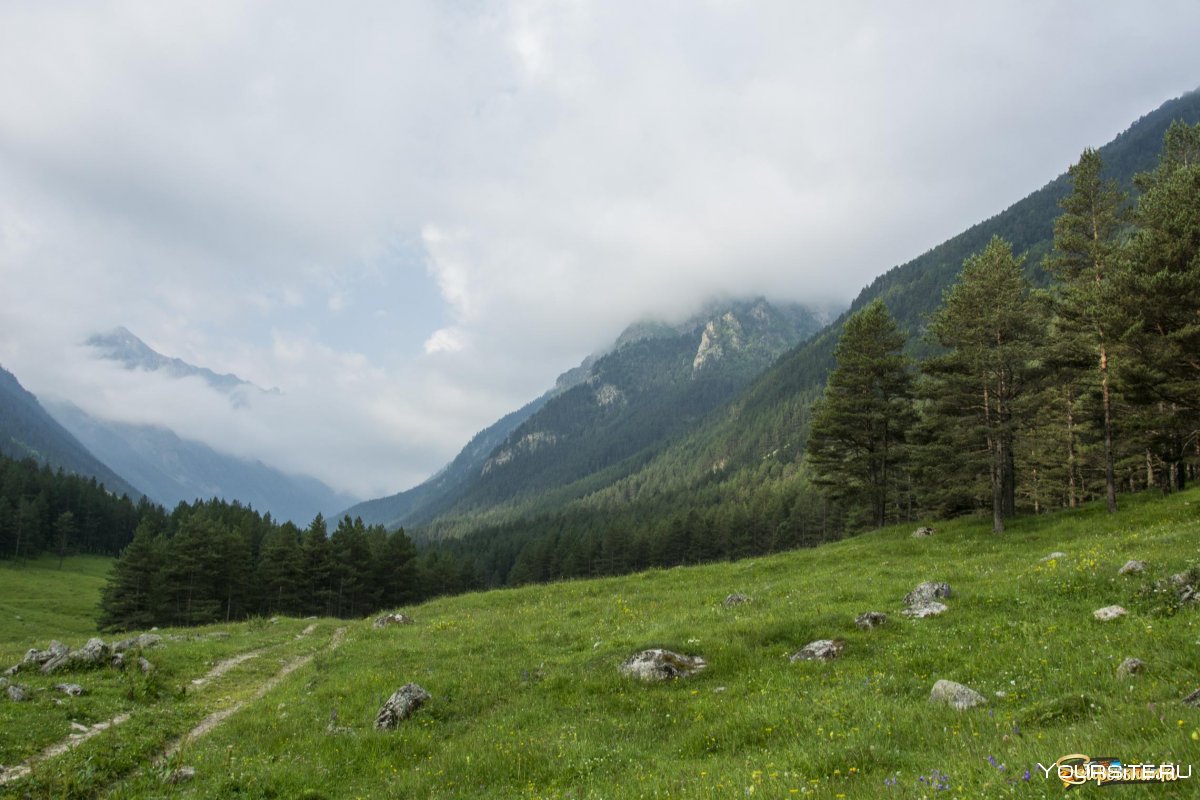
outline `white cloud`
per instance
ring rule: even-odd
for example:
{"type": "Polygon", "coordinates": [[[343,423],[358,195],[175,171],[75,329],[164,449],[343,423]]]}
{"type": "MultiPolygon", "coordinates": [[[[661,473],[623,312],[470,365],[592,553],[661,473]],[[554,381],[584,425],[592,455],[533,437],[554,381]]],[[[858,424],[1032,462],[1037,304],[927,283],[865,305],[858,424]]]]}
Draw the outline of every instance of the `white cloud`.
{"type": "Polygon", "coordinates": [[[764,293],[788,299],[848,299],[871,278],[1011,203],[1065,169],[1085,146],[1102,144],[1156,104],[1196,86],[1200,55],[1192,40],[1200,8],[1188,3],[1029,2],[981,7],[959,3],[514,1],[489,5],[367,2],[351,12],[316,3],[205,1],[162,5],[114,0],[90,5],[6,4],[0,14],[0,140],[0,361],[36,392],[57,392],[98,413],[162,422],[206,441],[364,493],[396,490],[433,471],[480,428],[538,394],[561,371],[647,313],[681,314],[712,293],[764,293]],[[89,362],[77,343],[121,323],[165,352],[284,391],[235,413],[196,385],[165,386],[143,374],[112,372],[89,362]]]}

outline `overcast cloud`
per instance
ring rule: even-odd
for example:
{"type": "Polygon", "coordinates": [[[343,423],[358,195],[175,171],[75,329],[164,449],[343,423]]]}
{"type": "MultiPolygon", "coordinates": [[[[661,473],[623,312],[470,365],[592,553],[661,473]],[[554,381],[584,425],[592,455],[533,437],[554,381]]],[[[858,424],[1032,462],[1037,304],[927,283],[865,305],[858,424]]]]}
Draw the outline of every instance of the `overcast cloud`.
{"type": "Polygon", "coordinates": [[[473,433],[541,393],[557,376],[644,314],[684,314],[715,293],[845,303],[873,277],[1001,209],[1065,170],[1085,146],[1101,145],[1155,106],[1200,85],[1200,5],[1191,2],[945,3],[711,2],[361,2],[204,2],[0,2],[0,362],[36,394],[69,399],[97,416],[169,425],[180,434],[369,496],[407,488],[450,459],[473,433]],[[200,383],[129,372],[92,359],[84,338],[123,324],[161,352],[281,390],[237,409],[200,383]]]}

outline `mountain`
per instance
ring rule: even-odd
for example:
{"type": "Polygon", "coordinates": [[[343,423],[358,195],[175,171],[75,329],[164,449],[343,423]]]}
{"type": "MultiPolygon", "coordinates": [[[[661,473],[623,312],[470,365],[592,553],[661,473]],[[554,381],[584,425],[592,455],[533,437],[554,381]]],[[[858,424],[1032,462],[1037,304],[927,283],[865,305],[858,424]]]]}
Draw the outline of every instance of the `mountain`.
{"type": "MultiPolygon", "coordinates": [[[[173,378],[195,377],[201,379],[212,388],[231,397],[236,405],[243,401],[245,393],[267,391],[232,374],[219,374],[208,368],[194,366],[178,358],[166,356],[152,349],[126,328],[120,326],[108,332],[93,335],[86,340],[85,344],[94,349],[99,357],[118,362],[128,369],[163,373],[173,378]]],[[[276,388],[270,392],[279,392],[276,388]]]]}
{"type": "Polygon", "coordinates": [[[42,406],[34,395],[24,389],[13,374],[0,367],[0,454],[17,459],[32,458],[41,463],[75,474],[93,477],[114,494],[140,498],[143,494],[95,456],[92,452],[53,418],[42,406]]]}
{"type": "Polygon", "coordinates": [[[317,513],[329,516],[352,502],[355,498],[337,492],[315,478],[288,474],[262,463],[221,453],[202,443],[184,439],[164,427],[121,423],[96,419],[70,403],[53,402],[46,405],[55,419],[108,463],[143,487],[148,497],[169,509],[182,502],[215,497],[230,501],[236,500],[281,520],[289,520],[302,527],[307,525],[317,513]]]}
{"type": "Polygon", "coordinates": [[[595,483],[633,472],[676,437],[735,394],[783,352],[821,327],[821,313],[799,305],[777,305],[760,298],[747,301],[718,300],[683,322],[642,321],[628,327],[608,350],[591,356],[558,378],[554,389],[477,435],[454,461],[427,482],[407,492],[355,506],[346,513],[389,526],[439,524],[453,528],[474,524],[468,520],[568,501],[593,491],[595,483]]]}

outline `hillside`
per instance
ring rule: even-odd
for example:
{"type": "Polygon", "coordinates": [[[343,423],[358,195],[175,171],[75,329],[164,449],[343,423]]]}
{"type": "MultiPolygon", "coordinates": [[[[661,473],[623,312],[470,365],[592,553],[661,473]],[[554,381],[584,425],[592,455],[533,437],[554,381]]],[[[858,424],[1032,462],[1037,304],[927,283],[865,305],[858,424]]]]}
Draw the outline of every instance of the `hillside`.
{"type": "Polygon", "coordinates": [[[13,374],[0,367],[0,454],[15,459],[32,458],[40,463],[72,473],[94,478],[115,494],[124,494],[136,499],[143,495],[94,455],[59,423],[50,416],[33,395],[23,388],[13,374]]]}
{"type": "MultiPolygon", "coordinates": [[[[466,595],[405,609],[416,624],[378,629],[369,622],[278,620],[163,633],[165,642],[142,652],[156,667],[148,676],[104,670],[70,674],[88,693],[57,703],[52,687],[65,676],[18,675],[34,699],[0,703],[0,761],[10,768],[6,791],[14,796],[225,797],[607,797],[921,797],[944,790],[947,797],[1061,797],[1062,786],[1037,768],[1068,754],[1110,755],[1134,763],[1192,763],[1200,735],[1200,711],[1181,702],[1197,688],[1194,651],[1200,628],[1200,608],[1153,589],[1157,582],[1200,564],[1200,490],[1166,497],[1130,496],[1116,517],[1099,507],[1017,519],[1006,536],[992,536],[981,519],[938,523],[931,538],[911,538],[912,526],[889,528],[821,547],[746,561],[466,595]],[[621,677],[616,667],[631,654],[656,645],[703,657],[709,666],[694,677],[654,685],[621,677]],[[383,699],[409,681],[430,691],[433,699],[394,732],[375,731],[372,722],[383,699]],[[924,620],[901,616],[907,591],[930,579],[951,584],[946,613],[924,620]],[[26,778],[16,765],[72,732],[71,721],[87,725],[120,719],[64,754],[45,757],[26,778]],[[930,689],[939,678],[961,682],[982,694],[985,704],[962,712],[929,704],[930,689]],[[826,663],[788,661],[807,642],[825,638],[844,641],[842,658],[826,663]],[[889,615],[882,628],[860,631],[853,620],[869,609],[889,615]],[[1130,613],[1112,622],[1097,622],[1092,611],[1117,603],[1130,613]],[[1130,656],[1146,662],[1142,673],[1121,678],[1117,666],[1130,656]],[[1145,560],[1145,572],[1117,575],[1128,559],[1145,560]],[[751,602],[726,608],[721,601],[735,591],[751,602]],[[199,728],[180,748],[170,743],[199,728]]],[[[1186,787],[1125,787],[1122,797],[1181,796],[1186,787]]],[[[18,660],[26,643],[2,639],[0,663],[18,660]]]]}

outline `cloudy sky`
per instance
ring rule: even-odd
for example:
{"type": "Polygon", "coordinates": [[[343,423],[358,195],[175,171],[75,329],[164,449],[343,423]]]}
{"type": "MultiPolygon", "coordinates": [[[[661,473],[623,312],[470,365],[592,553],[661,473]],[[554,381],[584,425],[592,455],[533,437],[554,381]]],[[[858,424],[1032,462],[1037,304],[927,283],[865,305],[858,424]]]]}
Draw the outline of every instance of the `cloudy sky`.
{"type": "Polygon", "coordinates": [[[1085,146],[1102,144],[1160,103],[1200,86],[1200,5],[1193,2],[908,3],[566,0],[352,2],[0,2],[0,362],[39,396],[67,398],[99,417],[161,424],[225,450],[314,475],[343,490],[369,497],[412,486],[451,458],[473,433],[542,392],[558,375],[642,316],[684,314],[715,293],[846,303],[868,280],[1010,204],[1065,170],[1085,146]],[[197,383],[120,370],[90,357],[84,338],[124,324],[160,351],[282,391],[238,409],[197,383]]]}

